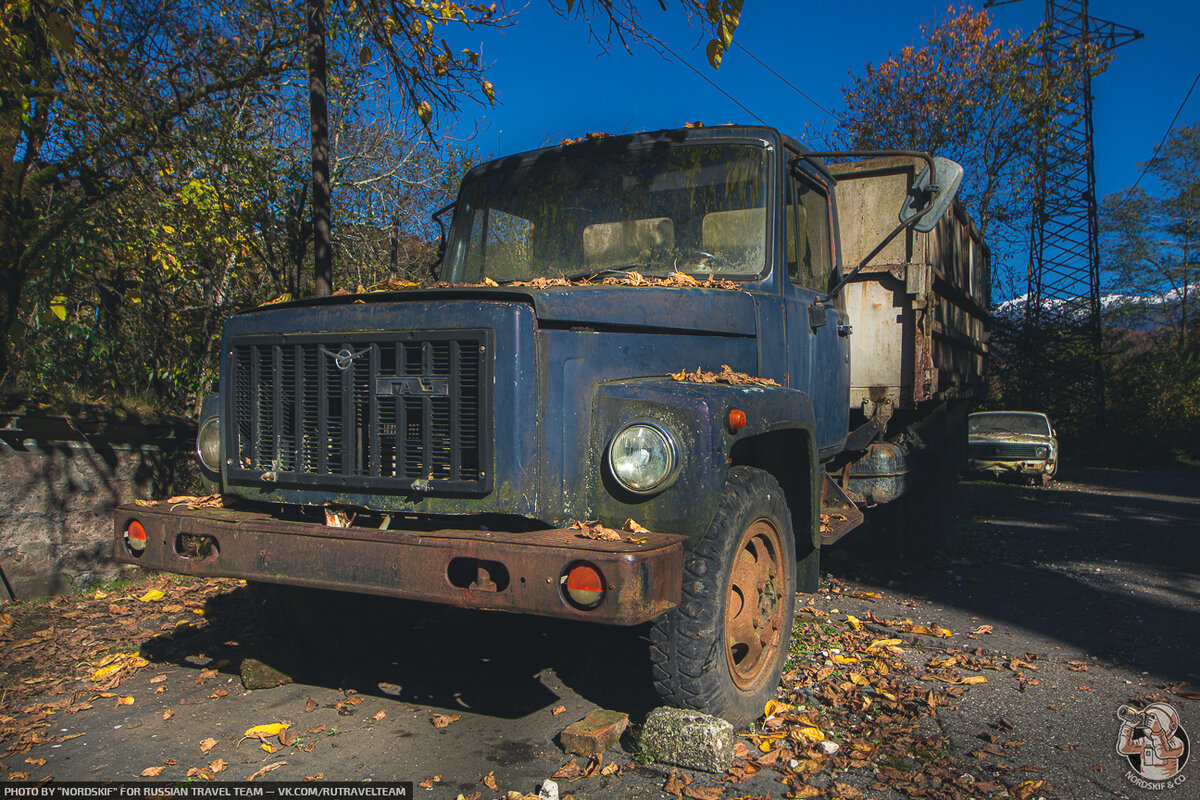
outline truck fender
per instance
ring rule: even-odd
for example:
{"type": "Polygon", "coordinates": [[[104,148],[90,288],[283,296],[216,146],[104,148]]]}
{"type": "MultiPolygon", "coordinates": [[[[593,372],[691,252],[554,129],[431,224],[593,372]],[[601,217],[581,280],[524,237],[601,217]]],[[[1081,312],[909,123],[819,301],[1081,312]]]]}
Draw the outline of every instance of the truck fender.
{"type": "Polygon", "coordinates": [[[666,377],[609,382],[598,385],[593,400],[591,460],[593,480],[590,506],[596,518],[617,528],[628,518],[654,531],[683,534],[693,543],[710,525],[730,467],[737,465],[755,466],[772,473],[785,491],[792,512],[798,555],[802,560],[819,547],[819,471],[815,440],[815,416],[811,400],[805,392],[782,387],[678,382],[666,377]],[[639,496],[623,491],[607,469],[607,451],[614,437],[629,423],[646,422],[660,426],[677,439],[680,462],[675,480],[658,494],[639,496]],[[732,408],[744,412],[746,425],[734,432],[727,422],[732,408]]]}

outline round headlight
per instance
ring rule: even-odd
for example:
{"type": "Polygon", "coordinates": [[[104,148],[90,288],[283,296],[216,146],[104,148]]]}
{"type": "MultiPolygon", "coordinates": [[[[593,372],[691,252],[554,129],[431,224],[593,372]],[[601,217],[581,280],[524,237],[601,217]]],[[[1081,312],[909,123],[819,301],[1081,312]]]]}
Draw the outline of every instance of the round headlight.
{"type": "Polygon", "coordinates": [[[1048,458],[1049,454],[1049,448],[1044,446],[1036,447],[1036,454],[1037,458],[1048,458]]]}
{"type": "Polygon", "coordinates": [[[612,474],[623,487],[635,493],[648,493],[660,488],[673,475],[676,463],[676,448],[671,436],[663,429],[649,423],[634,423],[624,428],[615,436],[609,449],[608,460],[612,474]]]}
{"type": "Polygon", "coordinates": [[[202,465],[211,472],[220,472],[220,417],[214,416],[207,419],[202,423],[198,433],[196,445],[196,453],[202,465]]]}

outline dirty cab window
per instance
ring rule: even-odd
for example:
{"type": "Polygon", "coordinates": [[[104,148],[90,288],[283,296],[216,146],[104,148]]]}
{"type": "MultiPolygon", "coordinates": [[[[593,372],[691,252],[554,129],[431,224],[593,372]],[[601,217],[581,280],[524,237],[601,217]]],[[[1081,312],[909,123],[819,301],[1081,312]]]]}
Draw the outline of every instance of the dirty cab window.
{"type": "Polygon", "coordinates": [[[978,413],[970,415],[969,428],[969,434],[1005,434],[1050,436],[1050,430],[1048,420],[1043,415],[1010,413],[989,414],[985,413],[978,413]]]}
{"type": "Polygon", "coordinates": [[[766,150],[762,146],[742,144],[665,145],[581,154],[549,152],[534,160],[502,162],[478,176],[469,176],[464,185],[447,252],[445,278],[452,282],[477,282],[487,277],[499,282],[587,274],[606,269],[634,269],[646,275],[665,275],[678,270],[699,275],[756,276],[764,270],[766,242],[766,150]]]}
{"type": "Polygon", "coordinates": [[[792,281],[810,289],[823,292],[829,289],[832,266],[828,202],[824,194],[799,175],[793,174],[788,181],[786,218],[788,275],[792,281]]]}

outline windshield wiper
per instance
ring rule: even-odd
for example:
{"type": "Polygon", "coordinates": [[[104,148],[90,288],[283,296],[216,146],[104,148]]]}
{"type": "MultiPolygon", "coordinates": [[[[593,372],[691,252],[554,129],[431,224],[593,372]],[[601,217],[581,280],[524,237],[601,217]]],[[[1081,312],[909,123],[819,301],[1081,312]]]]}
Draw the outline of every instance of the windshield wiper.
{"type": "Polygon", "coordinates": [[[598,277],[607,273],[620,274],[636,269],[639,265],[634,263],[624,265],[592,269],[563,277],[567,280],[572,282],[580,280],[598,277]]]}

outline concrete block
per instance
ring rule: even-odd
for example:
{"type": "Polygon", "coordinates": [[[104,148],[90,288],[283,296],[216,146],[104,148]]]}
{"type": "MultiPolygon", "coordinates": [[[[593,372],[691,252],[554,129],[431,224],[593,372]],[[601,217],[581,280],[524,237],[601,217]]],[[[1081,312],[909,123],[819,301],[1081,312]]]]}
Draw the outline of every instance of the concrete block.
{"type": "Polygon", "coordinates": [[[582,719],[568,726],[561,734],[560,739],[562,746],[567,752],[583,756],[599,755],[607,750],[617,742],[627,726],[629,718],[627,714],[601,709],[597,709],[582,719]]]}
{"type": "Polygon", "coordinates": [[[723,719],[695,711],[660,706],[649,714],[642,731],[639,746],[644,756],[658,762],[714,773],[722,773],[731,766],[734,758],[734,729],[731,723],[723,719]]]}

